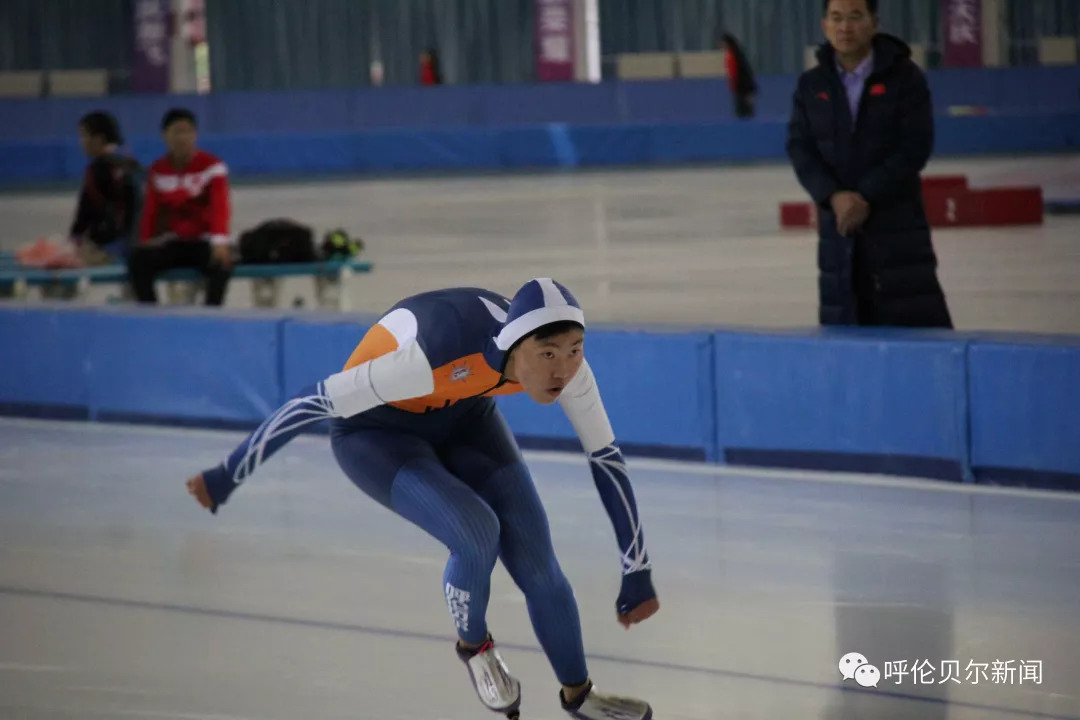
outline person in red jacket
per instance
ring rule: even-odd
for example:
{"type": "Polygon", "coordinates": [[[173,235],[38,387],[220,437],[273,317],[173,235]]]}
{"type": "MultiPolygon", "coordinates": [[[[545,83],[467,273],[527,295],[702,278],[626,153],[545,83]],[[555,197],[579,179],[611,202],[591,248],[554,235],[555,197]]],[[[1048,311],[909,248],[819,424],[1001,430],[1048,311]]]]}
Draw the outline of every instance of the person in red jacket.
{"type": "Polygon", "coordinates": [[[731,93],[734,101],[736,116],[743,119],[754,117],[756,94],[758,89],[752,68],[745,54],[735,37],[729,33],[724,33],[721,37],[721,46],[725,51],[725,60],[731,93]]]}
{"type": "Polygon", "coordinates": [[[227,167],[219,158],[196,147],[197,123],[194,114],[186,109],[172,109],[165,114],[161,125],[168,153],[152,164],[148,174],[145,205],[140,225],[139,242],[130,255],[128,265],[136,300],[143,303],[157,303],[154,281],[159,274],[172,268],[187,267],[200,269],[207,279],[206,304],[216,306],[223,304],[233,261],[229,234],[230,204],[227,167]]]}
{"type": "Polygon", "coordinates": [[[443,84],[443,78],[441,68],[441,64],[437,50],[433,47],[430,47],[420,55],[420,81],[422,86],[435,86],[443,84]]]}

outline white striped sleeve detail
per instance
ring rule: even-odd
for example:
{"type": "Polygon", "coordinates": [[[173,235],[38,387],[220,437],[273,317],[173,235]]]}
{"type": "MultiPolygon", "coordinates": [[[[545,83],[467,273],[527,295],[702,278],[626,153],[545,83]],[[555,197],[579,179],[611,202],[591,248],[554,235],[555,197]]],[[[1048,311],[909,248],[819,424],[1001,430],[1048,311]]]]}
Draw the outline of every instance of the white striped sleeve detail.
{"type": "Polygon", "coordinates": [[[643,539],[641,524],[634,505],[630,500],[626,491],[629,481],[629,473],[625,462],[617,446],[613,444],[591,455],[589,460],[604,478],[610,481],[622,504],[631,535],[631,541],[622,555],[622,569],[624,574],[651,568],[643,539]]]}
{"type": "Polygon", "coordinates": [[[331,408],[321,383],[317,395],[294,398],[290,400],[264,421],[256,431],[249,437],[244,455],[234,471],[233,482],[239,484],[262,464],[268,447],[277,439],[295,432],[305,425],[331,417],[331,408]]]}

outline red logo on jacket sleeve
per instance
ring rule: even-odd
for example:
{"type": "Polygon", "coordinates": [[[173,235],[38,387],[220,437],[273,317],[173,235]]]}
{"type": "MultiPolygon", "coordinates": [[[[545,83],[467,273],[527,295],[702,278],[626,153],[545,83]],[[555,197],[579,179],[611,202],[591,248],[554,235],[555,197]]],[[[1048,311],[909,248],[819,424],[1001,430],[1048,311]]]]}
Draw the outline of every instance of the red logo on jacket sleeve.
{"type": "Polygon", "coordinates": [[[870,94],[873,96],[879,96],[884,95],[886,91],[886,86],[882,83],[872,85],[870,89],[870,94]]]}

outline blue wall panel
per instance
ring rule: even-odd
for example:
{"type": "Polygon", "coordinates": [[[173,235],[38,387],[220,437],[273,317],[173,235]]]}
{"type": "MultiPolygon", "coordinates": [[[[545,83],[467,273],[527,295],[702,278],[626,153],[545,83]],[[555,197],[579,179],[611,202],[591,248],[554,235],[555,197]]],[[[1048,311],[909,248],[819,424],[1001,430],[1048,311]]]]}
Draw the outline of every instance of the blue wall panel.
{"type": "Polygon", "coordinates": [[[940,154],[958,154],[1051,152],[1074,151],[1080,148],[1080,112],[1072,114],[1062,113],[1040,115],[1018,114],[983,117],[950,117],[938,118],[936,122],[935,153],[940,154]]]}
{"type": "Polygon", "coordinates": [[[581,166],[609,166],[643,164],[652,156],[652,129],[647,126],[627,126],[570,126],[567,131],[578,162],[581,166]]]}
{"type": "Polygon", "coordinates": [[[976,470],[992,476],[1000,470],[1029,469],[1080,476],[1080,338],[1064,337],[1043,343],[1022,345],[1005,342],[973,342],[970,349],[971,425],[971,457],[976,470]]]}
{"type": "Polygon", "coordinates": [[[569,137],[569,131],[567,125],[555,125],[507,128],[499,131],[498,150],[502,168],[535,168],[577,165],[576,151],[569,137]]]}
{"type": "MultiPolygon", "coordinates": [[[[132,154],[146,165],[164,152],[159,133],[161,116],[171,107],[184,106],[198,114],[202,146],[222,156],[236,175],[417,171],[487,171],[529,167],[620,166],[662,163],[785,160],[784,142],[796,75],[760,77],[755,120],[735,120],[729,89],[724,79],[680,80],[623,83],[383,88],[282,92],[248,92],[204,95],[0,100],[0,183],[9,185],[79,179],[86,162],[78,146],[75,129],[79,116],[101,107],[117,114],[132,154]]],[[[936,155],[1073,151],[1080,149],[1080,67],[933,70],[927,74],[937,114],[936,155]],[[952,117],[949,109],[959,105],[985,108],[982,117],[952,117]]]]}
{"type": "MultiPolygon", "coordinates": [[[[416,87],[337,90],[227,93],[203,95],[117,96],[87,98],[0,99],[0,134],[7,142],[73,137],[78,117],[92,110],[105,109],[115,113],[128,137],[157,137],[163,112],[174,106],[188,107],[198,115],[202,132],[209,134],[268,133],[321,133],[395,127],[421,128],[500,127],[548,123],[591,124],[648,123],[676,124],[725,122],[734,118],[730,93],[725,79],[675,80],[620,83],[416,87]]],[[[944,116],[953,105],[982,106],[995,113],[1080,113],[1080,66],[1070,67],[935,70],[926,73],[937,113],[944,116]]],[[[780,120],[788,118],[797,75],[760,76],[757,104],[758,120],[780,120]]]]}
{"type": "MultiPolygon", "coordinates": [[[[202,146],[224,158],[234,176],[397,172],[496,171],[516,168],[622,166],[693,162],[714,163],[762,160],[785,161],[786,122],[735,122],[726,123],[665,125],[636,124],[511,126],[487,129],[478,127],[414,129],[392,128],[352,132],[209,135],[201,139],[202,146]]],[[[982,117],[940,117],[936,120],[936,155],[1070,151],[1080,150],[1080,113],[1032,115],[1017,114],[982,117]]],[[[17,185],[23,183],[80,179],[86,162],[74,138],[54,142],[0,142],[0,184],[17,185]]],[[[159,139],[136,136],[131,143],[132,154],[147,164],[163,152],[159,139]]]]}
{"type": "Polygon", "coordinates": [[[675,125],[657,126],[651,130],[651,137],[649,162],[664,163],[770,160],[786,159],[786,126],[778,123],[767,123],[737,124],[731,123],[724,125],[719,124],[682,126],[675,125]]]}
{"type": "Polygon", "coordinates": [[[280,322],[276,315],[264,318],[208,312],[172,313],[164,317],[135,310],[102,311],[95,320],[88,348],[93,363],[88,377],[90,402],[99,416],[106,418],[160,417],[185,421],[215,421],[258,424],[280,404],[280,322]]]}
{"type": "Polygon", "coordinates": [[[803,335],[765,335],[718,333],[715,338],[717,405],[717,444],[723,456],[734,462],[757,458],[769,464],[788,464],[782,454],[803,453],[805,461],[794,463],[825,469],[859,469],[850,456],[874,456],[862,469],[917,474],[932,473],[947,478],[962,479],[966,465],[966,426],[965,349],[962,343],[947,340],[911,339],[884,332],[855,335],[809,332],[803,335]]]}
{"type": "Polygon", "coordinates": [[[207,116],[201,119],[202,130],[207,133],[309,133],[342,132],[356,129],[354,94],[348,91],[328,91],[258,92],[224,93],[210,95],[207,116]]]}
{"type": "Polygon", "coordinates": [[[79,174],[73,174],[68,160],[74,153],[75,148],[70,142],[56,143],[44,140],[32,140],[16,143],[0,142],[0,182],[39,182],[81,177],[79,174]]]}
{"type": "Polygon", "coordinates": [[[928,72],[927,76],[935,107],[940,112],[945,112],[949,106],[970,105],[1006,111],[1075,110],[1080,106],[1080,97],[1077,92],[1080,87],[1080,67],[1026,67],[991,69],[947,69],[928,72]]]}
{"type": "Polygon", "coordinates": [[[671,124],[715,122],[719,119],[728,119],[732,117],[730,92],[724,82],[713,80],[680,80],[682,81],[625,83],[621,86],[626,117],[637,123],[671,124]]]}
{"type": "Polygon", "coordinates": [[[479,129],[465,128],[459,130],[435,129],[417,131],[393,129],[371,131],[356,137],[357,169],[376,172],[403,171],[476,170],[501,167],[501,154],[498,133],[479,129]]]}
{"type": "Polygon", "coordinates": [[[526,124],[560,123],[579,124],[596,124],[617,122],[623,119],[620,106],[621,88],[615,84],[575,84],[565,85],[556,83],[551,85],[517,86],[490,89],[480,95],[481,106],[477,115],[485,125],[495,127],[526,124]]]}
{"type": "MultiPolygon", "coordinates": [[[[628,453],[693,457],[742,464],[867,471],[948,479],[1080,489],[1080,337],[985,336],[943,332],[857,329],[746,333],[653,331],[601,327],[589,329],[586,349],[617,437],[628,453]]],[[[0,307],[0,413],[209,425],[255,425],[303,387],[338,372],[375,317],[351,315],[304,315],[134,308],[91,309],[45,305],[0,307]]],[[[530,441],[576,448],[577,437],[560,407],[543,407],[520,395],[498,399],[515,433],[530,441]]]]}
{"type": "Polygon", "coordinates": [[[276,134],[255,134],[243,136],[217,136],[208,138],[202,144],[203,148],[223,158],[232,174],[302,174],[308,172],[342,172],[361,168],[362,159],[357,135],[349,133],[325,133],[316,135],[276,134]]]}
{"type": "Polygon", "coordinates": [[[444,86],[434,88],[382,88],[375,90],[357,90],[353,97],[352,128],[357,129],[364,128],[419,127],[465,127],[483,124],[481,103],[484,93],[482,87],[452,87],[444,86]]]}
{"type": "Polygon", "coordinates": [[[0,406],[37,406],[41,412],[85,417],[89,414],[90,388],[87,378],[91,362],[89,349],[98,315],[95,311],[54,310],[47,306],[4,309],[0,314],[0,406]]]}

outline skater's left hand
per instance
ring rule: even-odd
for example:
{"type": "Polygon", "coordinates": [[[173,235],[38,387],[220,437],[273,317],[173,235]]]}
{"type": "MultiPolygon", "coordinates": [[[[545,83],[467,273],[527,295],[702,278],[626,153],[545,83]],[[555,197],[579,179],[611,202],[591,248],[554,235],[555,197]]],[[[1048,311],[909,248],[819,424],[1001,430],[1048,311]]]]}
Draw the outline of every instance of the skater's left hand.
{"type": "Polygon", "coordinates": [[[200,474],[188,479],[186,484],[189,494],[195,498],[198,504],[216,514],[216,508],[207,488],[203,475],[200,474]]]}
{"type": "Polygon", "coordinates": [[[623,575],[620,593],[616,603],[617,617],[618,622],[628,629],[634,624],[640,623],[658,612],[660,606],[651,582],[651,570],[642,570],[623,575]]]}

